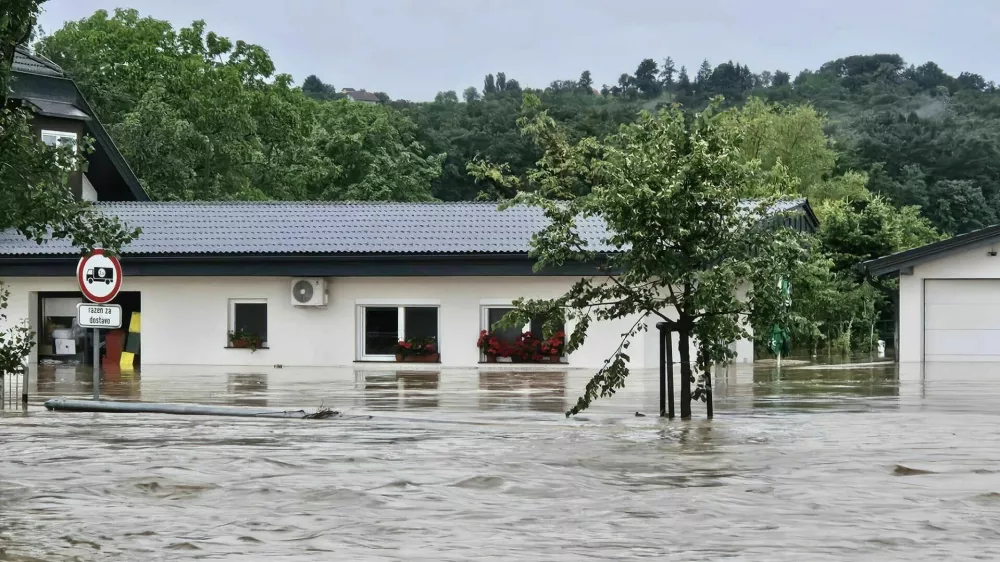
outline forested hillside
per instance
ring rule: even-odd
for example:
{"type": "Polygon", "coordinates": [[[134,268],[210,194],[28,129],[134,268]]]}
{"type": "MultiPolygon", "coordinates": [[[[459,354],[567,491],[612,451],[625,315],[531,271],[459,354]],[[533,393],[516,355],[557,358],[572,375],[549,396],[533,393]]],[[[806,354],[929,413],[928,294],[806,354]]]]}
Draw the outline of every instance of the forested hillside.
{"type": "MultiPolygon", "coordinates": [[[[347,100],[332,77],[306,76],[300,84],[276,68],[264,47],[220,37],[199,21],[176,31],[168,22],[142,17],[132,9],[111,14],[101,11],[38,39],[32,48],[62,66],[79,84],[153,198],[164,200],[374,200],[397,201],[499,199],[531,186],[528,174],[542,156],[539,147],[519,129],[541,110],[552,116],[569,142],[604,137],[648,111],[677,104],[690,113],[704,109],[714,97],[724,99],[718,118],[750,126],[740,156],[769,168],[781,164],[795,178],[794,193],[809,197],[823,223],[810,262],[796,274],[793,329],[800,343],[816,348],[823,343],[843,348],[871,346],[880,318],[887,320],[893,281],[867,279],[857,266],[862,261],[995,223],[1000,212],[1000,94],[993,83],[974,73],[946,74],[934,63],[911,64],[895,54],[851,56],[794,74],[781,70],[752,69],[731,61],[689,69],[656,52],[611,84],[595,84],[589,71],[544,85],[526,85],[502,72],[492,72],[460,93],[445,90],[429,102],[394,101],[379,91],[376,104],[347,100]],[[489,161],[522,181],[474,181],[469,171],[489,161]]],[[[583,183],[572,188],[581,196],[590,188],[583,183]]]]}
{"type": "MultiPolygon", "coordinates": [[[[461,93],[441,91],[433,102],[392,101],[381,105],[351,103],[317,76],[306,77],[301,88],[275,67],[264,47],[218,37],[199,22],[177,31],[167,22],[143,17],[130,9],[110,15],[101,10],[85,20],[69,23],[36,43],[36,50],[61,65],[77,80],[154,197],[162,199],[296,199],[461,200],[475,198],[483,188],[470,180],[466,167],[476,156],[509,164],[514,173],[524,173],[540,155],[517,128],[523,91],[535,92],[551,115],[577,137],[602,136],[635,118],[638,111],[676,102],[691,110],[701,109],[714,96],[724,96],[727,104],[740,105],[753,98],[794,106],[809,104],[822,114],[814,122],[826,135],[834,162],[814,162],[808,182],[813,183],[852,171],[867,174],[867,187],[898,205],[919,205],[933,224],[946,233],[960,233],[996,221],[1000,201],[1000,96],[993,83],[972,72],[950,77],[931,61],[915,66],[897,55],[851,56],[793,75],[781,70],[754,70],[732,61],[688,70],[668,58],[646,58],[612,85],[597,85],[585,69],[577,79],[561,79],[535,89],[497,71],[461,93]]],[[[788,137],[785,158],[804,158],[795,138],[804,129],[771,132],[788,137]]]]}

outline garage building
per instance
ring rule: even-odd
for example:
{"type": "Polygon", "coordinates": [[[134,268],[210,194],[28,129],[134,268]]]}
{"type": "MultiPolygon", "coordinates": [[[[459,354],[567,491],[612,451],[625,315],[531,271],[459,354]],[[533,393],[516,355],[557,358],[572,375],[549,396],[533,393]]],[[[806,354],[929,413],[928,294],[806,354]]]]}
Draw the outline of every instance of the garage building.
{"type": "Polygon", "coordinates": [[[864,263],[872,275],[898,275],[899,289],[897,323],[899,362],[951,363],[964,362],[1000,362],[1000,224],[864,263]]]}

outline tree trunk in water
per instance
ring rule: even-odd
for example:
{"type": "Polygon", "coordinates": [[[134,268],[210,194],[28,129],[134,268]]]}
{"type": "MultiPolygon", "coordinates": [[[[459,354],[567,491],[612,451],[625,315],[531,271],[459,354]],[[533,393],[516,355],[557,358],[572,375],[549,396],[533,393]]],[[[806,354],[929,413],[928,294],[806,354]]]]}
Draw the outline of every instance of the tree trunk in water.
{"type": "Polygon", "coordinates": [[[685,323],[678,326],[680,372],[681,376],[680,381],[680,417],[688,420],[691,416],[691,382],[692,374],[690,358],[690,331],[685,323]]]}

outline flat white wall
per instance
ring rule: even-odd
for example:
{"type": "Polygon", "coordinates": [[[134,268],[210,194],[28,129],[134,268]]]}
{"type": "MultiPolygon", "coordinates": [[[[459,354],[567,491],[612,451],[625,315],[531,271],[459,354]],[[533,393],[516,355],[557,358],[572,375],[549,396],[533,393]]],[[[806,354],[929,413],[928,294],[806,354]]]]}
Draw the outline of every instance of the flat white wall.
{"type": "Polygon", "coordinates": [[[899,296],[900,300],[899,313],[899,362],[920,362],[924,360],[923,342],[924,338],[924,280],[929,279],[1000,279],[1000,256],[990,256],[988,252],[992,249],[1000,251],[1000,239],[987,241],[964,250],[952,253],[914,267],[912,275],[899,275],[899,296]]]}
{"type": "MultiPolygon", "coordinates": [[[[563,294],[577,278],[567,277],[328,278],[329,305],[325,308],[294,308],[290,302],[290,278],[279,277],[125,277],[121,291],[140,291],[142,316],[141,359],[145,365],[240,365],[335,366],[352,364],[357,358],[357,303],[439,304],[440,347],[444,366],[472,366],[480,360],[475,343],[481,328],[481,305],[508,302],[520,297],[553,298],[563,294]],[[230,299],[266,299],[268,304],[268,348],[252,353],[243,349],[226,349],[230,299]]],[[[76,291],[75,279],[67,278],[8,278],[3,281],[11,291],[7,323],[36,316],[32,303],[37,303],[38,291],[76,291]]],[[[600,368],[635,319],[593,323],[585,345],[569,357],[570,367],[600,368]]],[[[643,368],[645,338],[637,338],[630,348],[633,368],[643,368]]]]}
{"type": "MultiPolygon", "coordinates": [[[[644,341],[644,363],[646,367],[651,369],[658,368],[659,338],[659,333],[655,325],[663,319],[657,316],[648,316],[645,321],[647,329],[643,337],[644,341]]],[[[754,359],[753,350],[753,327],[744,322],[745,327],[751,338],[739,340],[730,344],[730,348],[737,353],[733,363],[752,363],[754,359]]],[[[671,337],[672,354],[671,358],[674,363],[680,363],[679,346],[679,340],[675,332],[671,337]]],[[[695,361],[697,356],[697,339],[692,338],[689,349],[691,362],[695,361]]],[[[745,299],[750,285],[744,284],[737,289],[737,299],[745,299]]],[[[672,308],[660,311],[669,319],[676,320],[676,311],[672,308]]]]}
{"type": "Polygon", "coordinates": [[[83,174],[82,183],[82,189],[81,196],[82,200],[94,202],[98,201],[98,195],[96,190],[91,183],[88,178],[86,174],[83,174]]]}

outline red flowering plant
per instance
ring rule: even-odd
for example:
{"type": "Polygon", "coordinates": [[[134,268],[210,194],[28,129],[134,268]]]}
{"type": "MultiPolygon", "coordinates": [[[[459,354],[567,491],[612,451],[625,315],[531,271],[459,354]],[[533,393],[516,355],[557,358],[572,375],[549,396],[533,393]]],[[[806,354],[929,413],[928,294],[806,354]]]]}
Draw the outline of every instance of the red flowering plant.
{"type": "Polygon", "coordinates": [[[555,356],[562,356],[565,344],[565,332],[561,330],[556,332],[550,337],[541,341],[539,348],[542,355],[555,356]]]}
{"type": "Polygon", "coordinates": [[[412,338],[398,341],[396,345],[396,352],[404,357],[412,355],[420,356],[438,353],[438,349],[434,338],[412,338]]]}
{"type": "Polygon", "coordinates": [[[514,356],[523,361],[541,361],[543,357],[540,347],[542,343],[531,331],[522,333],[515,346],[515,351],[514,356]]]}
{"type": "Polygon", "coordinates": [[[505,357],[509,356],[509,351],[497,337],[486,330],[482,330],[479,335],[477,346],[484,355],[498,357],[505,357]]]}

